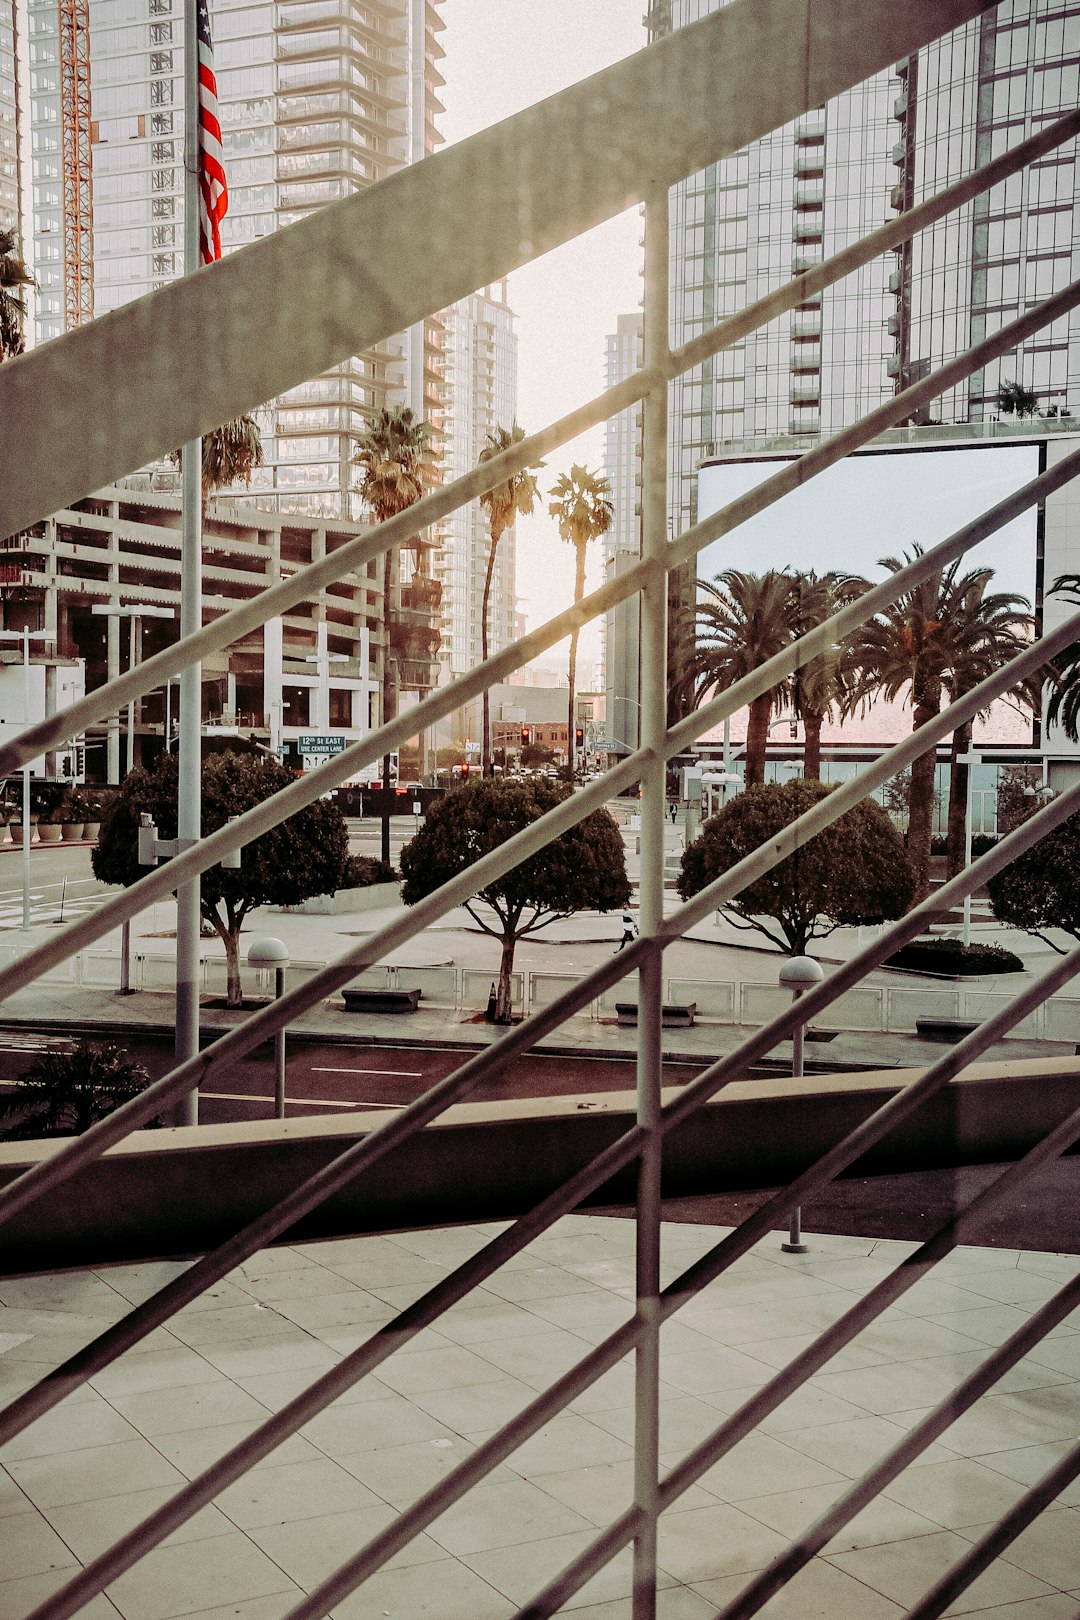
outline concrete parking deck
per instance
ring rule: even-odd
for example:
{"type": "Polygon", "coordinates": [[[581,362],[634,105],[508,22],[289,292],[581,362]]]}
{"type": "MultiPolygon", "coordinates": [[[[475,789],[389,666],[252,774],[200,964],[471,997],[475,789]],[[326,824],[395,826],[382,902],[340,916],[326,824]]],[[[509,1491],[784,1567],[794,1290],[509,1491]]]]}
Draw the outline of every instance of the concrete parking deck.
{"type": "MultiPolygon", "coordinates": [[[[276,1620],[340,1562],[631,1313],[634,1225],[622,1219],[570,1216],[354,1389],[117,1582],[83,1614],[132,1620],[276,1620]]],[[[69,1575],[500,1229],[482,1225],[309,1244],[263,1252],[3,1449],[0,1471],[0,1620],[19,1620],[69,1575]]],[[[972,1247],[958,1250],[697,1483],[661,1521],[662,1620],[706,1620],[875,1458],[1078,1269],[1076,1257],[972,1247]]],[[[762,1612],[775,1620],[886,1620],[910,1604],[1080,1434],[1080,1311],[1054,1331],[762,1612]]],[[[345,1620],[503,1620],[631,1500],[632,1367],[618,1365],[334,1612],[345,1620]]],[[[772,1236],[703,1293],[663,1330],[662,1455],[669,1467],[913,1247],[903,1242],[814,1236],[807,1256],[785,1256],[772,1236]]],[[[13,1396],[174,1274],[175,1262],[34,1276],[0,1284],[0,1394],[13,1396]]],[[[1080,1484],[1074,1485],[955,1606],[974,1620],[1073,1620],[1080,1603],[1080,1484]]],[[[626,1552],[570,1601],[575,1620],[628,1620],[630,1562],[626,1552]]],[[[670,1223],[664,1227],[665,1282],[713,1244],[723,1228],[670,1223]]]]}

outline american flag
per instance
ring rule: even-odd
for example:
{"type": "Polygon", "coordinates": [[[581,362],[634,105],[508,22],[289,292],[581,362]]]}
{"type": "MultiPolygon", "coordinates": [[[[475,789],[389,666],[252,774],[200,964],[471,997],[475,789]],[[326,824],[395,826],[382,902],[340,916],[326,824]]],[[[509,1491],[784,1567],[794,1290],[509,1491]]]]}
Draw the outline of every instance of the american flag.
{"type": "Polygon", "coordinates": [[[197,0],[197,23],[199,86],[199,173],[200,263],[209,263],[221,257],[220,224],[228,208],[228,194],[224,167],[221,129],[218,115],[217,92],[210,28],[208,0],[197,0]]]}

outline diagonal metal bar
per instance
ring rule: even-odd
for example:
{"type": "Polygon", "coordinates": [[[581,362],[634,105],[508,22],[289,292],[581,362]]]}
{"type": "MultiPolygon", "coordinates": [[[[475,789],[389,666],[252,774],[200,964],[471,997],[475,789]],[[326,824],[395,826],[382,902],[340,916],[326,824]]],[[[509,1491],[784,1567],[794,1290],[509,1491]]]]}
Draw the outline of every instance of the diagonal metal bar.
{"type": "MultiPolygon", "coordinates": [[[[1065,1151],[1080,1134],[1080,1111],[1078,1107],[1026,1155],[980,1193],[788,1364],[670,1471],[660,1487],[661,1511],[665,1510],[711,1466],[730,1451],[806,1381],[960,1243],[975,1232],[1002,1200],[1012,1195],[1043,1164],[1065,1151]]],[[[560,1572],[539,1594],[515,1615],[514,1620],[546,1620],[631,1538],[639,1516],[633,1508],[627,1510],[560,1572]]],[[[952,1422],[958,1411],[955,1391],[874,1468],[886,1468],[890,1458],[904,1457],[888,1477],[894,1477],[952,1422]],[[920,1445],[910,1444],[916,1432],[925,1435],[920,1445]]],[[[822,1540],[826,1541],[889,1481],[883,1478],[865,1497],[861,1495],[867,1475],[826,1512],[819,1525],[836,1514],[839,1518],[822,1540]],[[838,1516],[843,1505],[851,1503],[851,1511],[838,1516]]],[[[993,1372],[1000,1350],[959,1386],[959,1390],[973,1389],[968,1405],[1005,1370],[1003,1365],[993,1372]]],[[[1080,1291],[1080,1276],[1054,1297],[1069,1296],[1069,1302],[1061,1305],[1060,1316],[1067,1315],[1080,1291]]],[[[1023,1343],[1014,1360],[1044,1333],[1029,1334],[1030,1322],[1009,1341],[1023,1343]]],[[[738,1238],[752,1221],[756,1240],[762,1235],[755,1216],[730,1235],[738,1238]]],[[[723,1610],[723,1620],[744,1612],[734,1607],[723,1610]]],[[[791,1548],[776,1561],[778,1565],[787,1561],[791,1548]]],[[[666,1294],[679,1287],[683,1279],[676,1279],[666,1294]]],[[[1053,1301],[1042,1309],[1052,1312],[1053,1301]]]]}
{"type": "MultiPolygon", "coordinates": [[[[530,1030],[518,1024],[490,1048],[478,1053],[378,1130],[341,1154],[213,1251],[205,1255],[15,1399],[0,1414],[0,1446],[112,1362],[249,1257],[269,1245],[311,1211],[451,1105],[469,1094],[482,1079],[489,1079],[546,1034],[559,1027],[567,1015],[567,1007],[553,1002],[530,1019],[530,1030]]],[[[604,966],[605,988],[629,973],[654,945],[642,938],[604,966]]],[[[609,1164],[606,1153],[593,1162],[603,1167],[603,1178],[624,1167],[634,1155],[633,1130],[617,1140],[618,1157],[609,1164]]],[[[574,1178],[537,1208],[547,1208],[569,1188],[573,1193],[572,1209],[592,1187],[574,1178]]],[[[584,992],[575,986],[571,993],[580,1006],[596,992],[595,985],[584,992]]],[[[579,1174],[591,1178],[591,1166],[579,1174]]]]}
{"type": "MultiPolygon", "coordinates": [[[[938,1089],[964,1067],[1004,1031],[1025,1014],[1030,1003],[1036,1004],[1075,973],[1080,965],[1080,947],[1069,956],[1056,963],[1034,986],[1027,990],[994,1018],[990,1020],[958,1047],[946,1055],[913,1087],[901,1095],[910,1099],[913,1092],[918,1092],[912,1107],[920,1105],[931,1089],[938,1089]]],[[[239,1463],[236,1473],[230,1473],[228,1478],[234,1478],[249,1464],[242,1459],[246,1448],[242,1445],[230,1456],[219,1475],[210,1470],[202,1480],[193,1483],[193,1488],[180,1499],[178,1508],[167,1506],[149,1522],[160,1534],[154,1534],[153,1541],[168,1533],[199,1507],[212,1498],[213,1491],[221,1488],[229,1481],[224,1477],[231,1467],[239,1463]],[[182,1514],[179,1519],[174,1516],[178,1510],[182,1514]]],[[[587,1191],[586,1180],[590,1186],[597,1186],[622,1163],[639,1151],[642,1135],[639,1129],[611,1145],[606,1152],[601,1166],[591,1165],[581,1172],[569,1195],[573,1203],[567,1204],[567,1188],[553,1195],[547,1202],[550,1220],[567,1207],[573,1207],[587,1191]]],[[[818,1180],[829,1179],[865,1149],[866,1128],[877,1126],[879,1136],[884,1134],[906,1114],[893,1106],[901,1099],[896,1098],[879,1110],[861,1131],[854,1132],[839,1147],[820,1161],[807,1175],[816,1174],[818,1180]],[[827,1172],[822,1168],[828,1166],[827,1172]]],[[[785,1199],[797,1201],[803,1194],[801,1188],[804,1177],[798,1179],[780,1198],[773,1200],[740,1228],[713,1251],[713,1256],[725,1250],[723,1265],[729,1264],[755,1242],[762,1233],[760,1229],[763,1224],[768,1230],[768,1218],[777,1203],[785,1199]],[[741,1239],[739,1244],[734,1243],[732,1239],[741,1239]]],[[[154,1542],[146,1540],[141,1527],[121,1544],[122,1567],[128,1567],[154,1542]]],[[[665,1320],[685,1301],[678,1291],[690,1273],[686,1273],[664,1291],[662,1309],[665,1320]]],[[[266,1455],[285,1435],[285,1429],[280,1425],[265,1427],[252,1439],[253,1445],[259,1445],[261,1436],[266,1450],[259,1450],[258,1455],[266,1455]]],[[[105,1564],[108,1554],[93,1567],[95,1580],[104,1570],[103,1581],[112,1580],[120,1571],[121,1565],[105,1564]]],[[[313,1413],[301,1403],[308,1397],[303,1397],[290,1408],[290,1418],[296,1416],[299,1424],[313,1413]]],[[[332,1390],[327,1399],[333,1399],[339,1391],[337,1385],[337,1368],[321,1382],[321,1390],[332,1390]]],[[[1036,1151],[1050,1152],[1056,1139],[1062,1133],[1060,1128],[1036,1151]]],[[[57,1620],[62,1610],[59,1606],[55,1611],[51,1608],[41,1611],[50,1615],[50,1620],[57,1620]]],[[[79,1602],[83,1601],[91,1590],[81,1585],[77,1588],[81,1595],[79,1602]]],[[[362,1369],[355,1371],[350,1367],[349,1382],[361,1375],[362,1369]]],[[[72,1607],[63,1607],[62,1613],[72,1613],[79,1603],[74,1603],[72,1607]]],[[[1022,1164],[1030,1167],[1034,1156],[1028,1155],[1022,1164]]],[[[389,1550],[388,1556],[404,1543],[398,1542],[389,1550]]],[[[665,1113],[664,1124],[670,1120],[671,1109],[665,1113]]],[[[815,1354],[817,1346],[805,1353],[808,1357],[815,1354]]],[[[913,1256],[908,1264],[914,1266],[919,1256],[913,1256]]],[[[866,1305],[865,1300],[853,1309],[857,1311],[866,1305]]],[[[448,1488],[455,1476],[451,1475],[445,1483],[448,1488]]],[[[841,1324],[853,1318],[850,1312],[848,1317],[842,1318],[841,1324]]],[[[702,1263],[690,1270],[697,1273],[702,1263]]],[[[877,1297],[876,1293],[866,1298],[872,1301],[877,1297]]],[[[58,1594],[56,1602],[60,1604],[62,1594],[58,1594]]],[[[1014,1167],[1014,1171],[1020,1174],[1020,1167],[1014,1167]]],[[[706,1256],[704,1260],[709,1261],[714,1257],[706,1256]]],[[[790,1369],[781,1377],[790,1375],[790,1369]]],[[[774,1385],[770,1384],[767,1389],[772,1390],[774,1385]]],[[[639,945],[649,943],[642,940],[639,945]]],[[[727,1433],[726,1427],[720,1433],[727,1433]]],[[[792,1368],[801,1364],[793,1363],[792,1368]]],[[[521,1436],[514,1444],[520,1443],[521,1436]]],[[[912,1275],[911,1282],[917,1279],[912,1275]]]]}
{"type": "MultiPolygon", "coordinates": [[[[307,1388],[88,1564],[38,1609],[39,1620],[61,1620],[79,1609],[235,1481],[439,1317],[607,1180],[628,1139],[624,1137],[584,1166],[582,1170],[443,1279],[307,1388]]],[[[634,1139],[636,1152],[645,1142],[647,1132],[637,1127],[627,1136],[634,1139]]],[[[68,1389],[74,1387],[61,1367],[57,1373],[68,1389]]],[[[22,1403],[18,1401],[8,1408],[8,1414],[22,1403]]],[[[53,1375],[36,1388],[53,1382],[53,1375]]],[[[169,1288],[153,1298],[160,1300],[169,1288]]]]}
{"type": "Polygon", "coordinates": [[[670,544],[669,568],[689,564],[704,545],[722,537],[748,518],[844,458],[884,430],[895,425],[993,359],[1015,347],[1046,325],[1080,306],[1080,280],[1076,281],[943,365],[939,369],[868,412],[859,422],[808,450],[795,461],[713,515],[699,521],[670,544]],[[895,408],[900,401],[906,402],[902,413],[895,408]]]}
{"type": "Polygon", "coordinates": [[[561,93],[157,291],[7,364],[0,379],[0,420],[21,453],[10,459],[0,491],[0,534],[10,534],[65,504],[389,337],[638,202],[653,184],[673,184],[988,9],[989,0],[925,0],[917,7],[898,7],[885,0],[738,0],[561,93]],[[56,441],[69,447],[63,458],[52,453],[56,441]]]}
{"type": "MultiPolygon", "coordinates": [[[[188,664],[217,651],[336,580],[441,517],[582,430],[589,420],[590,406],[586,406],[422,500],[362,538],[354,540],[184,639],[107,683],[57,715],[36,724],[0,747],[0,775],[11,773],[25,762],[157,687],[188,664]]],[[[691,561],[697,551],[900,421],[941,392],[1080,303],[1080,279],[882,405],[670,543],[665,564],[668,571],[691,561]]],[[[420,724],[430,725],[499,678],[588,621],[645,586],[656,564],[642,562],[454,683],[431,694],[408,714],[420,724]]],[[[345,780],[350,772],[380,756],[367,752],[377,737],[384,752],[405,738],[399,718],[393,731],[383,728],[303,779],[309,785],[318,776],[321,793],[345,780]]],[[[658,379],[652,368],[610,391],[625,403],[643,396],[658,379]]]]}
{"type": "Polygon", "coordinates": [[[954,1566],[908,1612],[908,1620],[936,1620],[1022,1531],[1080,1474],[1080,1442],[1077,1442],[954,1566]]]}
{"type": "MultiPolygon", "coordinates": [[[[847,1524],[989,1390],[1080,1303],[1080,1274],[1069,1280],[1014,1333],[951,1391],[946,1398],[835,1502],[733,1600],[720,1611],[714,1620],[747,1620],[792,1578],[847,1524]]],[[[950,1601],[964,1587],[950,1588],[950,1601]]],[[[1004,1543],[995,1543],[995,1554],[1004,1543]]]]}
{"type": "MultiPolygon", "coordinates": [[[[251,840],[309,802],[328,787],[406,736],[439,716],[425,714],[425,702],[370,737],[203,840],[166,866],[160,867],[0,971],[0,1000],[27,984],[45,970],[97,940],[153,902],[170,894],[175,884],[207,868],[229,850],[251,840]]],[[[1079,450],[892,576],[711,701],[670,731],[663,751],[669,759],[702,731],[732,713],[826,649],[874,611],[1076,477],[1080,470],[1079,450]]],[[[622,764],[601,778],[614,792],[622,764]]]]}
{"type": "Polygon", "coordinates": [[[845,248],[672,351],[669,365],[663,368],[669,376],[679,375],[747,336],[758,327],[828,288],[875,258],[899,246],[926,228],[1080,133],[1080,113],[1073,112],[1061,118],[968,175],[892,219],[845,248]]]}
{"type": "MultiPolygon", "coordinates": [[[[641,751],[546,815],[414,907],[411,915],[392,923],[301,985],[256,1013],[69,1143],[59,1154],[30,1168],[0,1191],[0,1222],[60,1183],[202,1080],[217,1066],[246,1054],[262,1039],[291,1022],[329,992],[347,983],[357,972],[527,856],[600,803],[613,780],[633,779],[649,751],[641,751]]],[[[887,761],[906,758],[931,745],[938,730],[951,728],[982,709],[990,697],[1017,681],[1020,673],[1058,643],[1068,644],[1077,627],[1071,619],[892,750],[874,767],[886,777],[899,767],[887,761]]],[[[796,845],[805,827],[820,831],[849,807],[851,783],[827,796],[771,843],[744,860],[709,888],[710,895],[732,897],[745,885],[747,869],[766,871],[796,845]]],[[[922,907],[897,924],[891,938],[908,928],[910,938],[919,930],[922,907]]],[[[1031,819],[1010,838],[1034,841],[1037,826],[1058,824],[1031,819]]],[[[682,1103],[699,1096],[710,1069],[683,1093],[682,1103]]],[[[1040,813],[1048,817],[1073,800],[1067,794],[1040,813]]],[[[974,865],[953,881],[953,885],[977,882],[974,865]]],[[[981,859],[988,865],[1001,855],[1002,844],[981,859]]],[[[804,1013],[808,1017],[813,996],[821,996],[823,985],[805,1002],[804,1013]]],[[[670,938],[671,918],[655,937],[670,938]]],[[[399,1128],[411,1120],[411,1109],[395,1121],[399,1128]]],[[[839,974],[828,981],[839,992],[839,974]]]]}
{"type": "MultiPolygon", "coordinates": [[[[55,1156],[31,1168],[0,1190],[0,1223],[75,1172],[206,1078],[213,1070],[249,1053],[259,1042],[291,1022],[331,991],[348,983],[359,972],[441,915],[443,910],[463,902],[601,804],[604,784],[596,781],[562,803],[413,907],[412,911],[377,932],[309,980],[268,1004],[71,1141],[55,1156]]],[[[378,1134],[395,1133],[426,1100],[422,1098],[386,1124],[378,1134]]],[[[645,751],[621,763],[613,774],[631,781],[645,751]]],[[[592,995],[587,982],[573,989],[587,1001],[592,995]]]]}

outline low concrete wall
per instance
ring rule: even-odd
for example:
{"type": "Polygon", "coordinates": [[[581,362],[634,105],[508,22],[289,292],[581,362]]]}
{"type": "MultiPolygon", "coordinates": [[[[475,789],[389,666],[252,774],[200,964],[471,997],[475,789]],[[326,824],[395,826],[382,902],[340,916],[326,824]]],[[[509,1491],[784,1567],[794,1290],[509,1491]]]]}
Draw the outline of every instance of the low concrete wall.
{"type": "Polygon", "coordinates": [[[358,913],[397,905],[400,900],[400,885],[397,881],[356,888],[339,889],[335,894],[315,896],[295,906],[272,907],[267,909],[285,914],[302,915],[334,915],[346,913],[358,913]]]}
{"type": "MultiPolygon", "coordinates": [[[[217,1244],[388,1119],[374,1114],[140,1132],[3,1227],[2,1267],[6,1273],[199,1252],[217,1244]]],[[[629,1092],[457,1106],[302,1221],[287,1237],[298,1239],[511,1217],[528,1208],[634,1124],[634,1098],[629,1092]]],[[[670,1135],[665,1148],[664,1195],[678,1196],[782,1183],[810,1163],[922,1071],[907,1070],[733,1084],[670,1135]]],[[[1080,1059],[977,1064],[852,1168],[855,1174],[1016,1159],[1080,1102],[1080,1059]]],[[[60,1149],[63,1142],[0,1143],[0,1186],[60,1149]]],[[[633,1166],[600,1190],[593,1203],[629,1202],[633,1196],[633,1166]]]]}

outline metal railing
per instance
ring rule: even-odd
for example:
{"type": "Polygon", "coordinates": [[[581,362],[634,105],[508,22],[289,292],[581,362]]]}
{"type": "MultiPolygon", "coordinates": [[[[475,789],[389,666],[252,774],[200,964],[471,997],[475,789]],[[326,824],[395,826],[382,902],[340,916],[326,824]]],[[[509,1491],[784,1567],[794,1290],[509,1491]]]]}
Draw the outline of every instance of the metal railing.
{"type": "MultiPolygon", "coordinates": [[[[357,1142],[19,1396],[0,1414],[0,1443],[21,1430],[628,973],[638,972],[637,1098],[635,1125],[534,1207],[68,1580],[34,1611],[35,1620],[71,1615],[303,1425],[620,1170],[637,1162],[637,1283],[632,1317],[291,1609],[289,1620],[318,1620],[631,1349],[636,1354],[635,1502],[517,1615],[550,1616],[624,1545],[634,1542],[634,1620],[655,1616],[658,1516],[721,1457],[954,1246],[1039,1167],[1080,1136],[1080,1107],[755,1393],[661,1480],[659,1467],[659,1349],[663,1324],[796,1207],[904,1121],[1080,970],[1080,947],[1056,962],[664,1289],[660,1289],[660,1170],[665,1136],[798,1028],[821,1014],[876,966],[1080,808],[1080,785],[1043,805],[1027,822],[661,1105],[660,1023],[664,948],[1080,636],[1080,613],[982,682],[668,916],[663,915],[664,762],[917,584],[1080,474],[1080,451],[1065,458],[670,729],[665,722],[666,576],[700,549],[1080,304],[1080,282],[1041,303],[672,541],[665,540],[666,382],[918,231],[1080,131],[1080,113],[1071,116],[679,350],[667,347],[667,184],[984,8],[949,0],[916,8],[862,4],[849,48],[829,56],[832,23],[852,9],[844,1],[754,0],[755,28],[747,29],[748,6],[738,3],[591,82],[614,95],[644,86],[646,102],[660,116],[671,73],[700,73],[693,54],[705,46],[734,53],[753,36],[748,83],[773,42],[768,101],[750,117],[719,114],[721,136],[703,133],[709,120],[698,111],[656,164],[635,146],[633,171],[641,192],[627,189],[620,163],[598,182],[599,208],[643,194],[646,205],[645,368],[626,382],[0,748],[0,775],[157,686],[631,403],[643,400],[645,533],[641,562],[575,606],[0,970],[0,1001],[633,593],[641,594],[643,665],[640,749],[449,883],[0,1190],[0,1223],[71,1180],[105,1151],[635,781],[642,782],[640,938],[357,1142]]],[[[1074,1279],[722,1612],[752,1615],[832,1534],[1077,1303],[1074,1279]]],[[[238,382],[217,370],[142,421],[137,389],[114,446],[89,433],[78,469],[93,468],[98,482],[258,400],[244,392],[270,378],[270,393],[301,379],[295,342],[260,346],[280,352],[262,373],[237,359],[238,382]]],[[[154,297],[166,336],[152,330],[142,310],[122,311],[56,344],[73,366],[117,333],[142,341],[147,355],[170,341],[170,298],[179,309],[227,306],[248,253],[269,264],[292,252],[273,239],[154,297]]],[[[481,255],[486,266],[521,251],[486,209],[461,267],[411,288],[312,351],[309,364],[321,366],[445,303],[481,255]]],[[[574,189],[569,200],[551,197],[547,171],[529,162],[537,132],[525,114],[498,137],[522,166],[513,183],[525,199],[508,230],[521,233],[520,214],[531,217],[531,254],[593,222],[574,189]]],[[[1080,1447],[1069,1453],[911,1612],[936,1616],[1080,1469],[1080,1447]]],[[[20,476],[0,502],[0,530],[41,516],[35,499],[70,496],[71,469],[49,470],[33,455],[39,486],[20,476]]],[[[0,370],[0,410],[7,399],[19,414],[69,361],[45,349],[0,370]]],[[[397,178],[414,205],[470,159],[444,154],[397,178]]],[[[545,119],[565,108],[570,129],[585,105],[579,86],[546,104],[545,119]]],[[[92,366],[72,390],[84,421],[100,381],[92,366]]],[[[328,252],[327,212],[293,230],[328,252]]]]}

